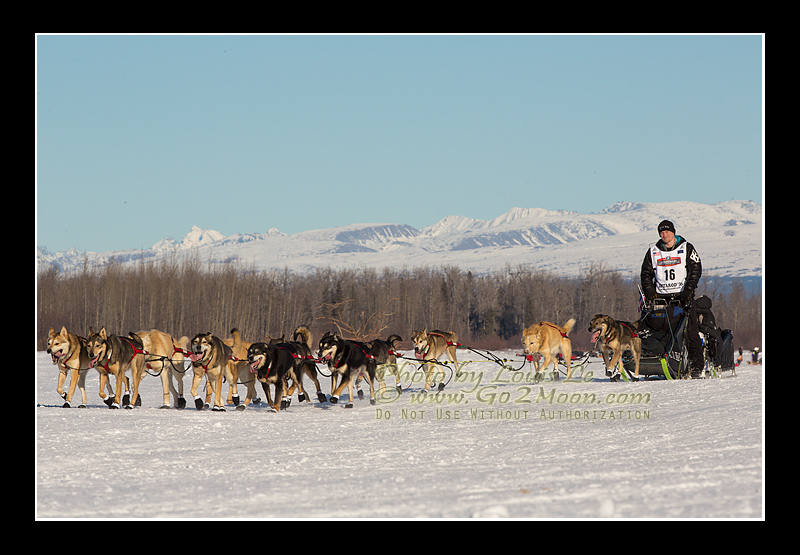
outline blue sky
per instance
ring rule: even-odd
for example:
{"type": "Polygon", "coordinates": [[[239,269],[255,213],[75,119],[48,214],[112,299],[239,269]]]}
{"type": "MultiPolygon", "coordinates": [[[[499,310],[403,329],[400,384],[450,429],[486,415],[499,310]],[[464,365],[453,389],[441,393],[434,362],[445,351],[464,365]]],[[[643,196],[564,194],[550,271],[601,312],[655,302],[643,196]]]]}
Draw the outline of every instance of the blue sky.
{"type": "Polygon", "coordinates": [[[228,234],[278,229],[286,233],[358,223],[405,223],[421,229],[451,214],[489,220],[516,206],[596,212],[618,201],[657,202],[684,200],[712,203],[733,199],[763,200],[763,36],[103,36],[41,35],[36,37],[36,193],[37,245],[56,251],[75,247],[86,252],[149,247],[166,236],[180,239],[195,225],[228,234]]]}

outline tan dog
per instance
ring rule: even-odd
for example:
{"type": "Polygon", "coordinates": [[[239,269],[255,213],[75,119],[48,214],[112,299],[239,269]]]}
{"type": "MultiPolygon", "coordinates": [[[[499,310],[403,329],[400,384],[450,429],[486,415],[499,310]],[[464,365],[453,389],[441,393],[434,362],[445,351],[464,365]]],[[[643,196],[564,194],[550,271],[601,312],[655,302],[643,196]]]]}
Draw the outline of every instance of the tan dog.
{"type": "Polygon", "coordinates": [[[567,379],[571,378],[571,359],[572,355],[571,342],[568,335],[576,323],[576,319],[569,319],[562,327],[550,322],[542,322],[534,324],[524,330],[522,337],[522,346],[526,355],[533,355],[540,354],[544,356],[544,362],[540,367],[538,357],[534,357],[534,363],[537,374],[546,370],[552,362],[554,373],[557,373],[558,360],[557,355],[561,354],[566,362],[567,368],[567,379]]]}
{"type": "Polygon", "coordinates": [[[248,350],[252,343],[242,340],[240,332],[237,328],[233,328],[230,332],[232,337],[225,340],[224,343],[231,348],[232,354],[234,358],[233,362],[230,366],[232,373],[232,378],[229,382],[229,390],[227,402],[237,407],[237,410],[244,410],[254,399],[258,402],[255,388],[256,380],[252,372],[250,372],[250,365],[248,361],[248,350]],[[244,404],[240,409],[240,400],[238,392],[238,383],[245,385],[247,392],[244,404]]]}
{"type": "Polygon", "coordinates": [[[132,374],[134,383],[138,384],[143,376],[145,365],[142,345],[138,338],[122,337],[115,335],[108,335],[104,326],[98,333],[94,333],[91,328],[86,347],[89,358],[89,366],[97,369],[100,374],[100,395],[111,409],[115,409],[120,407],[131,408],[139,402],[138,389],[134,388],[132,396],[127,394],[123,398],[122,389],[123,382],[127,391],[131,391],[126,373],[129,368],[132,374]],[[109,373],[116,377],[116,393],[111,404],[103,394],[109,381],[109,373]]]}
{"type": "Polygon", "coordinates": [[[225,411],[221,394],[223,378],[232,381],[235,362],[231,360],[232,350],[222,340],[208,332],[195,335],[191,341],[190,359],[192,363],[194,374],[191,388],[191,392],[194,398],[196,409],[201,410],[207,405],[198,394],[198,388],[204,376],[207,376],[207,383],[211,386],[211,390],[214,394],[214,400],[213,411],[225,411]]]}
{"type": "Polygon", "coordinates": [[[161,408],[170,408],[170,392],[175,399],[174,406],[180,409],[185,408],[186,402],[183,396],[184,390],[183,379],[185,372],[184,366],[185,362],[184,351],[188,349],[188,339],[183,343],[175,340],[170,334],[154,329],[147,331],[140,331],[133,334],[141,340],[145,353],[145,362],[147,369],[157,372],[162,381],[163,401],[161,408]],[[173,377],[177,382],[177,392],[173,383],[173,377]]]}
{"type": "MultiPolygon", "coordinates": [[[[437,372],[433,371],[440,358],[446,354],[452,360],[456,367],[456,375],[459,376],[456,354],[456,346],[458,342],[458,338],[455,332],[451,331],[446,331],[434,330],[429,333],[426,328],[422,331],[414,330],[412,334],[412,342],[414,346],[415,356],[418,360],[429,361],[434,361],[425,363],[426,382],[424,390],[428,391],[437,372]]],[[[445,388],[445,383],[440,383],[437,390],[441,391],[445,388]]]]}
{"type": "MultiPolygon", "coordinates": [[[[76,385],[81,393],[82,401],[78,408],[85,408],[87,401],[85,382],[90,360],[86,348],[86,340],[74,334],[68,332],[64,325],[58,334],[50,327],[47,345],[47,353],[51,355],[53,364],[57,365],[59,372],[57,392],[65,401],[63,408],[70,408],[76,385]],[[70,376],[70,384],[66,394],[63,388],[68,372],[70,376]]],[[[113,392],[109,383],[108,387],[109,397],[113,392]]]]}
{"type": "Polygon", "coordinates": [[[641,345],[641,340],[636,333],[638,329],[638,323],[633,323],[617,321],[606,315],[599,314],[594,316],[590,323],[588,331],[593,333],[592,341],[599,344],[606,368],[607,375],[613,375],[617,365],[620,361],[623,353],[628,349],[632,352],[635,364],[634,380],[638,380],[642,350],[641,345]],[[614,351],[609,366],[609,351],[614,351]]]}

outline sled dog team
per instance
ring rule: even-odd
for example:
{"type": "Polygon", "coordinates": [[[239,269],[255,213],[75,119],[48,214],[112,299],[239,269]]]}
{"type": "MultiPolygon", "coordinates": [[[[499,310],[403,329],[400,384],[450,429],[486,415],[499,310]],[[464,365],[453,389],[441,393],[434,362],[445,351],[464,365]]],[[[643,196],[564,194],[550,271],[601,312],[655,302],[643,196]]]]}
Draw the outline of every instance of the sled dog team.
{"type": "MultiPolygon", "coordinates": [[[[191,394],[196,408],[223,411],[226,404],[233,404],[239,410],[260,402],[256,392],[256,382],[260,382],[271,411],[277,411],[286,406],[296,390],[301,402],[310,400],[304,385],[304,377],[308,377],[315,387],[318,401],[336,404],[346,387],[350,398],[346,408],[353,407],[353,390],[363,375],[368,381],[371,405],[376,401],[374,382],[378,378],[380,393],[385,390],[384,370],[389,369],[395,376],[399,390],[400,379],[397,364],[397,343],[403,339],[397,335],[366,342],[347,340],[329,331],[320,339],[316,355],[312,351],[311,333],[306,326],[297,327],[292,340],[267,337],[265,341],[250,343],[244,341],[237,329],[231,330],[231,337],[224,341],[211,333],[199,333],[190,340],[186,335],[177,340],[167,333],[155,329],[130,333],[126,336],[109,335],[103,326],[97,333],[91,327],[88,339],[77,335],[62,327],[59,333],[50,327],[46,350],[59,370],[57,392],[65,400],[64,407],[70,407],[77,386],[81,394],[80,408],[86,406],[85,380],[89,369],[94,368],[100,375],[99,397],[111,408],[130,408],[140,404],[139,387],[145,372],[160,376],[163,390],[163,408],[169,408],[171,394],[176,408],[185,408],[183,377],[185,358],[190,360],[192,372],[191,394]],[[316,362],[327,364],[331,380],[331,392],[329,398],[321,389],[316,362]],[[223,380],[229,385],[227,399],[222,399],[223,380]],[[246,394],[242,403],[238,389],[239,384],[245,386],[246,394]],[[204,397],[200,388],[204,377],[206,381],[204,397]],[[69,373],[70,381],[67,392],[63,388],[69,373]],[[115,389],[111,385],[110,375],[115,378],[115,389]],[[269,385],[274,387],[274,399],[270,392],[269,385]]],[[[567,380],[571,375],[571,342],[568,336],[576,322],[571,318],[562,326],[549,322],[535,323],[522,332],[523,353],[533,361],[537,373],[545,371],[551,363],[557,372],[558,355],[562,356],[567,366],[567,380]]],[[[636,365],[634,379],[638,378],[642,344],[635,331],[636,324],[617,321],[606,315],[597,315],[591,320],[588,330],[599,345],[607,371],[615,369],[625,349],[631,351],[636,365]]],[[[425,330],[412,332],[414,355],[424,369],[426,392],[432,387],[437,374],[436,367],[446,357],[457,365],[456,349],[459,340],[453,331],[425,330]]]]}

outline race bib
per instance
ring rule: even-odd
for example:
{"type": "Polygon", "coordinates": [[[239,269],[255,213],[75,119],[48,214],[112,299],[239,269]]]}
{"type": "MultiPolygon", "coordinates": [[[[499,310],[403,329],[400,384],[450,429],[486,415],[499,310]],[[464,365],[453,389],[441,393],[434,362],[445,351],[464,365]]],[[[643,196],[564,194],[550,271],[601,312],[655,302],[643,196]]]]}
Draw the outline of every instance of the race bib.
{"type": "Polygon", "coordinates": [[[664,252],[653,246],[651,251],[653,268],[655,269],[655,286],[657,294],[665,294],[680,293],[683,289],[687,274],[686,265],[687,253],[686,255],[687,247],[684,245],[673,251],[664,252]]]}

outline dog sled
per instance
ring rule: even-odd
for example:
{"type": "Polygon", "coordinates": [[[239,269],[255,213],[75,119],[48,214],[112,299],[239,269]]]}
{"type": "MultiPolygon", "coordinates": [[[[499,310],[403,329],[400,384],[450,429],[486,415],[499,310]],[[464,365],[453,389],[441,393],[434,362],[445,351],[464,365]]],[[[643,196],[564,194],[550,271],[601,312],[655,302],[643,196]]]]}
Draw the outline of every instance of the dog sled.
{"type": "Polygon", "coordinates": [[[722,372],[729,371],[735,374],[735,359],[733,341],[733,335],[731,330],[718,328],[712,310],[712,300],[705,295],[695,300],[695,305],[698,316],[698,327],[703,344],[705,356],[707,372],[714,376],[719,376],[722,372]]]}
{"type": "MultiPolygon", "coordinates": [[[[641,352],[639,375],[647,379],[661,379],[673,380],[688,377],[689,370],[688,340],[685,333],[687,324],[688,315],[677,300],[671,301],[656,299],[653,303],[645,307],[639,320],[637,333],[641,341],[641,352]]],[[[719,377],[723,371],[735,371],[733,344],[733,336],[731,330],[717,328],[710,310],[712,301],[706,296],[697,298],[695,307],[698,313],[698,326],[703,344],[705,360],[705,376],[719,377]]],[[[623,367],[628,376],[634,376],[635,362],[632,357],[623,357],[623,367]]]]}

